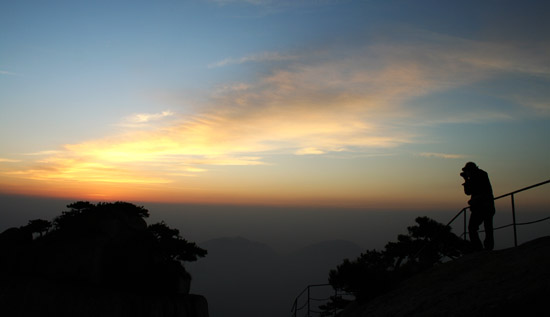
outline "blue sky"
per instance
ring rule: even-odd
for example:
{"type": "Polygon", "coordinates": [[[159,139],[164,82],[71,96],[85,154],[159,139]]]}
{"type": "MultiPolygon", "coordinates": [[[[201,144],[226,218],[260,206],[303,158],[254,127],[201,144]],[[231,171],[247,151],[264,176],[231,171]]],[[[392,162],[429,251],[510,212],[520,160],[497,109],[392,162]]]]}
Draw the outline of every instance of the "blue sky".
{"type": "Polygon", "coordinates": [[[545,16],[549,5],[544,1],[285,1],[193,0],[189,1],[3,1],[0,10],[0,192],[108,200],[141,198],[153,201],[188,202],[338,205],[360,207],[453,206],[465,201],[457,174],[466,161],[474,161],[490,173],[497,195],[550,178],[549,120],[550,116],[550,25],[545,16]]]}

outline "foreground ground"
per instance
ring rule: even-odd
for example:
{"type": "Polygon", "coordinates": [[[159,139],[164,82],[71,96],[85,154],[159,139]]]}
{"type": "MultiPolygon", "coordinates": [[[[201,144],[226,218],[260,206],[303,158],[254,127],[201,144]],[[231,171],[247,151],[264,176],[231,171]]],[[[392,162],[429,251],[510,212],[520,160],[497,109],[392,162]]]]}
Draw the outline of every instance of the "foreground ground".
{"type": "Polygon", "coordinates": [[[465,316],[470,315],[485,316],[521,314],[534,315],[547,311],[550,289],[550,236],[530,241],[516,248],[472,254],[451,262],[443,264],[403,282],[400,287],[367,303],[353,303],[343,312],[342,317],[370,316],[465,316]]]}

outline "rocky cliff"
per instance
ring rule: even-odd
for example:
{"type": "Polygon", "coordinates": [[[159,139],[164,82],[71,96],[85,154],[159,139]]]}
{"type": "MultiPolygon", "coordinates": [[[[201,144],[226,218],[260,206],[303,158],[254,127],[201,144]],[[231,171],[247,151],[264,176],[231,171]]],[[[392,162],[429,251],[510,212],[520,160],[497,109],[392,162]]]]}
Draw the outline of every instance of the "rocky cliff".
{"type": "Polygon", "coordinates": [[[348,306],[342,314],[341,317],[372,316],[505,316],[523,314],[531,317],[548,311],[547,303],[550,292],[550,237],[543,237],[524,244],[519,247],[495,251],[486,251],[468,255],[454,261],[442,264],[403,282],[398,288],[367,303],[354,302],[348,306]]]}

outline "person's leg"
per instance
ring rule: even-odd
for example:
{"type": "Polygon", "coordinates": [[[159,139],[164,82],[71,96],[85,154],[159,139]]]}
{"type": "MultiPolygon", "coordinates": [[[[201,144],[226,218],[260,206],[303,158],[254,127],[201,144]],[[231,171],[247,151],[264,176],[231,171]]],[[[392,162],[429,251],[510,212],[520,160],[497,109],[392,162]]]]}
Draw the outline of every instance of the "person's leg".
{"type": "Polygon", "coordinates": [[[477,213],[471,212],[470,217],[468,228],[469,232],[470,240],[475,251],[476,250],[482,250],[483,246],[479,237],[478,230],[480,225],[483,221],[483,217],[482,217],[477,213]]]}
{"type": "Polygon", "coordinates": [[[485,237],[484,244],[485,250],[493,250],[494,246],[493,224],[493,217],[492,213],[487,214],[489,215],[484,216],[484,218],[483,223],[484,221],[485,237]]]}

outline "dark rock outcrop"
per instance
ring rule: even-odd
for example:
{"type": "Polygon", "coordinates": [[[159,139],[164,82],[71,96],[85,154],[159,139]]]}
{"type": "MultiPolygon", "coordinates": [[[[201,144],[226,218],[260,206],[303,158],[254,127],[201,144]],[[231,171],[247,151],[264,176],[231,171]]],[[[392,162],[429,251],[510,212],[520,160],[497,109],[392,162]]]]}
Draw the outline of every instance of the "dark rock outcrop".
{"type": "Polygon", "coordinates": [[[451,262],[445,263],[404,281],[399,287],[366,303],[354,302],[344,310],[341,317],[372,316],[502,316],[518,315],[535,316],[547,310],[547,300],[550,288],[550,237],[544,237],[526,243],[516,248],[493,251],[486,251],[468,255],[451,262]]]}

